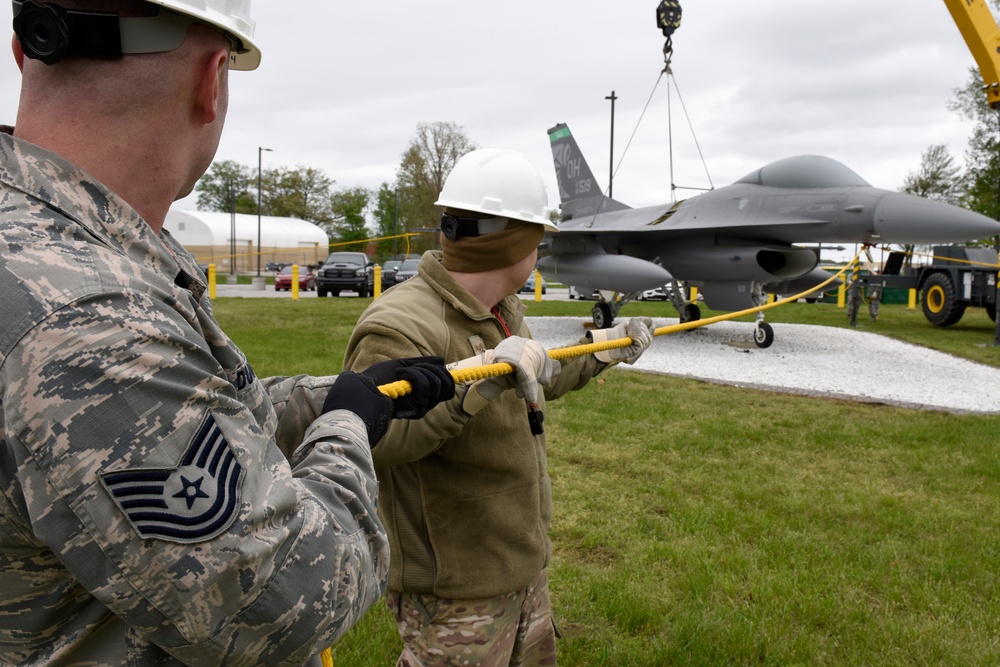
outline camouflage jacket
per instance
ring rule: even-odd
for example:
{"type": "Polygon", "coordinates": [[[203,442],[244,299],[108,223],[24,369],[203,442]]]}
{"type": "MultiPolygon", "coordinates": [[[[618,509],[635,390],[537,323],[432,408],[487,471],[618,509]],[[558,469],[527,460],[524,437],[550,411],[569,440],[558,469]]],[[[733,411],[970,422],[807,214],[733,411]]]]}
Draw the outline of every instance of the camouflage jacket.
{"type": "Polygon", "coordinates": [[[129,205],[60,157],[0,133],[0,521],[0,664],[177,665],[294,665],[306,662],[351,626],[384,591],[388,564],[387,538],[375,512],[377,487],[363,423],[348,411],[317,415],[333,377],[256,378],[243,353],[219,329],[194,259],[166,233],[157,236],[129,205]]]}
{"type": "MultiPolygon", "coordinates": [[[[379,511],[391,539],[390,589],[456,599],[495,597],[528,587],[550,560],[551,546],[547,533],[551,522],[551,484],[547,469],[545,434],[534,435],[529,425],[525,401],[509,390],[471,418],[461,407],[464,390],[458,389],[456,398],[437,405],[422,420],[395,420],[374,452],[380,489],[379,511]]],[[[391,289],[373,303],[359,319],[347,347],[344,368],[357,370],[386,359],[427,355],[442,355],[449,364],[496,347],[507,335],[504,326],[514,335],[531,338],[523,304],[517,296],[508,296],[498,304],[503,322],[464,288],[442,266],[439,251],[426,252],[418,265],[418,275],[391,289]]],[[[547,401],[584,387],[604,366],[591,354],[562,361],[559,375],[539,395],[538,407],[545,413],[547,401]]]]}

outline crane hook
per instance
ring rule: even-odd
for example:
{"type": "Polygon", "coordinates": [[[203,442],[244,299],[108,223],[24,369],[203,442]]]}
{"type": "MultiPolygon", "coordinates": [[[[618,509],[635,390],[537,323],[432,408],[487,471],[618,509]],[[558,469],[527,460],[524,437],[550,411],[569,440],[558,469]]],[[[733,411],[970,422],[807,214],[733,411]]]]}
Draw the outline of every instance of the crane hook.
{"type": "Polygon", "coordinates": [[[661,0],[656,12],[657,24],[666,39],[663,50],[665,64],[664,71],[669,72],[671,59],[673,50],[672,43],[672,35],[680,25],[681,21],[682,11],[679,0],[661,0]]]}

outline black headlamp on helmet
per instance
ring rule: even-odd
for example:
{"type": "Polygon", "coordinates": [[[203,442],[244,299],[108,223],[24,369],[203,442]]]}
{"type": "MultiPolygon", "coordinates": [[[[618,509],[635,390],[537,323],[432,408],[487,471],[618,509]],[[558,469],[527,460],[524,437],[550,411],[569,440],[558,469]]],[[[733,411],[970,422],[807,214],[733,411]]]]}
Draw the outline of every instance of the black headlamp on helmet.
{"type": "Polygon", "coordinates": [[[148,0],[144,3],[158,11],[156,15],[140,17],[122,17],[110,11],[68,9],[56,3],[33,0],[13,0],[13,26],[25,56],[52,65],[67,57],[84,57],[117,59],[126,54],[158,53],[175,50],[184,43],[188,28],[194,23],[201,23],[225,36],[230,41],[230,70],[252,70],[258,68],[262,55],[253,40],[255,23],[250,14],[250,0],[148,0]]]}
{"type": "Polygon", "coordinates": [[[118,58],[127,53],[150,53],[168,51],[178,48],[183,42],[192,19],[172,12],[161,10],[156,16],[148,17],[123,18],[108,12],[70,10],[56,4],[43,3],[32,0],[13,0],[13,27],[25,56],[52,65],[67,57],[118,58]]]}
{"type": "Polygon", "coordinates": [[[505,230],[510,219],[505,217],[497,217],[483,218],[458,216],[446,213],[442,218],[440,228],[445,238],[453,241],[462,237],[477,237],[483,234],[493,233],[505,230]]]}

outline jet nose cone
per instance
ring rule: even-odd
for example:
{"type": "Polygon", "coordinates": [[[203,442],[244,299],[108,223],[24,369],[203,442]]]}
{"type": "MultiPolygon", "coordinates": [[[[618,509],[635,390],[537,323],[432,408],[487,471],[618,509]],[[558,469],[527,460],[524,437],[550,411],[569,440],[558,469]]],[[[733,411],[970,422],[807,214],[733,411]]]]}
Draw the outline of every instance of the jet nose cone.
{"type": "Polygon", "coordinates": [[[890,193],[877,204],[874,213],[875,230],[883,242],[904,244],[950,243],[976,240],[1000,234],[1000,223],[983,215],[955,206],[904,193],[890,193]]]}

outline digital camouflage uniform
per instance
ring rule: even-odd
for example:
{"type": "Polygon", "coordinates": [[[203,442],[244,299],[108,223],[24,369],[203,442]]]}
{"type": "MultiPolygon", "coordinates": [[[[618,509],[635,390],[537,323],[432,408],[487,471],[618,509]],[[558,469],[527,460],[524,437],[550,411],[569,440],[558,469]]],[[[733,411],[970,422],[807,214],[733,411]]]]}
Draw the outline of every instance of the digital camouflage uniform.
{"type": "Polygon", "coordinates": [[[864,280],[857,278],[849,284],[847,289],[846,312],[850,326],[857,326],[857,317],[860,313],[862,304],[867,303],[871,322],[877,322],[883,290],[882,282],[872,282],[872,279],[864,280]]]}
{"type": "Polygon", "coordinates": [[[348,411],[334,411],[316,419],[333,378],[257,378],[242,353],[218,327],[195,260],[166,233],[158,236],[125,202],[62,159],[35,146],[0,133],[0,505],[0,664],[175,665],[301,665],[330,644],[383,593],[387,574],[387,540],[374,508],[378,490],[363,422],[348,411]]]}

